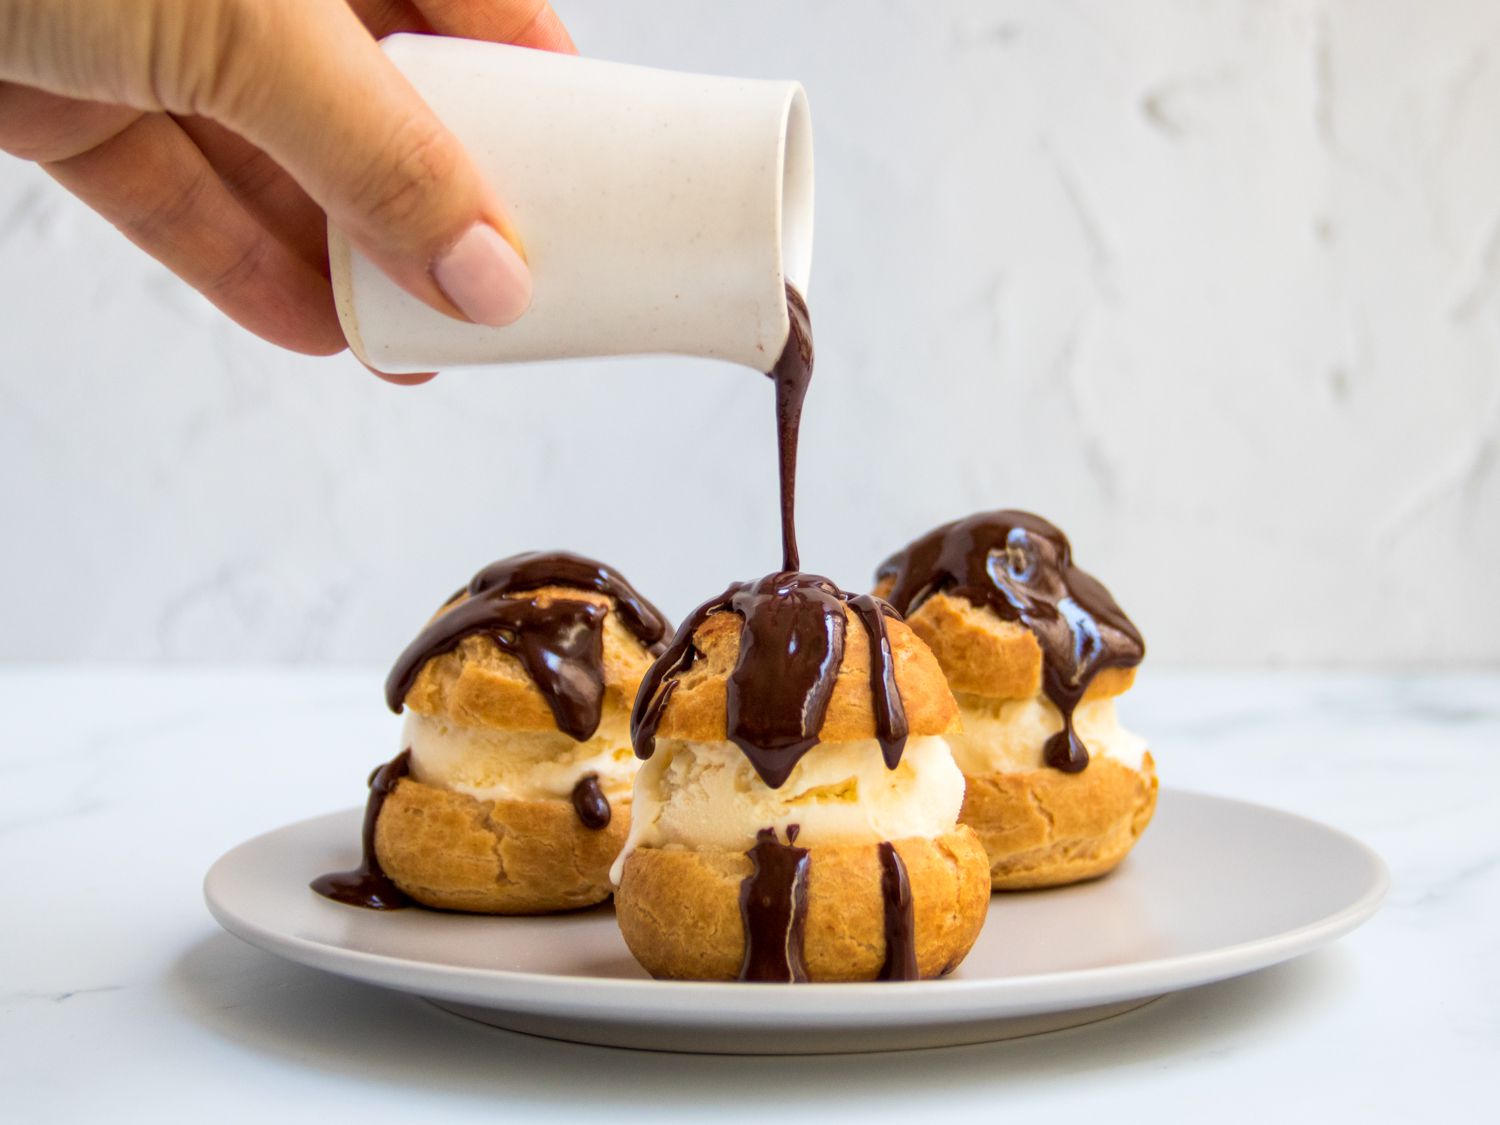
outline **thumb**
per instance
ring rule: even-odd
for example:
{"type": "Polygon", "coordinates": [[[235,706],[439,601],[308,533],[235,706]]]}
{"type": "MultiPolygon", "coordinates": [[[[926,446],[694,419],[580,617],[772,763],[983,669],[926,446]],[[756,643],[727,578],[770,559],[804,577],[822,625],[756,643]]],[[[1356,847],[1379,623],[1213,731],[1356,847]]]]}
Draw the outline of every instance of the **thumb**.
{"type": "Polygon", "coordinates": [[[262,25],[234,37],[209,101],[200,110],[245,136],[283,166],[362,252],[407,291],[442,312],[487,325],[508,325],[526,312],[532,297],[531,275],[502,204],[456,138],[438,120],[342,0],[227,0],[230,5],[251,10],[248,23],[262,25]]]}

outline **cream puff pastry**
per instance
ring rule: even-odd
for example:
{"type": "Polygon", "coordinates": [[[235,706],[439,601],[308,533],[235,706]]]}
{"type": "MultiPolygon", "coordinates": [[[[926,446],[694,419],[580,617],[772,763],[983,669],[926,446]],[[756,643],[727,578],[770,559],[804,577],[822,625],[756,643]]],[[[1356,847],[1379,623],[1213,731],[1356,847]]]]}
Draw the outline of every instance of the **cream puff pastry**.
{"type": "Polygon", "coordinates": [[[943,737],[957,729],[957,708],[933,654],[888,606],[871,596],[849,596],[815,575],[783,573],[732,588],[694,613],[645,679],[632,721],[636,752],[647,760],[635,780],[632,831],[614,872],[618,921],[631,952],[654,977],[704,980],[843,981],[936,977],[953,969],[969,951],[985,918],[989,889],[987,860],[974,832],[958,823],[964,782],[943,737]]]}
{"type": "Polygon", "coordinates": [[[1103,875],[1122,861],[1151,819],[1158,789],[1154,763],[1143,739],[1120,726],[1113,701],[1130,687],[1145,650],[1141,635],[1099,581],[1072,565],[1070,543],[1059,529],[1039,517],[1021,511],[983,513],[936,528],[887,560],[878,570],[876,593],[889,599],[930,647],[955,694],[963,730],[948,740],[967,781],[962,821],[976,831],[988,853],[993,888],[1007,890],[1059,885],[1103,875]]]}
{"type": "Polygon", "coordinates": [[[535,914],[584,907],[603,901],[612,892],[607,870],[629,834],[631,786],[637,767],[628,735],[628,715],[642,677],[665,638],[666,622],[623,578],[604,565],[575,555],[536,553],[492,563],[448,601],[397,661],[386,684],[391,709],[406,712],[402,754],[372,776],[362,871],[323,878],[313,887],[332,898],[367,906],[403,905],[406,898],[429,907],[486,913],[535,914]]]}

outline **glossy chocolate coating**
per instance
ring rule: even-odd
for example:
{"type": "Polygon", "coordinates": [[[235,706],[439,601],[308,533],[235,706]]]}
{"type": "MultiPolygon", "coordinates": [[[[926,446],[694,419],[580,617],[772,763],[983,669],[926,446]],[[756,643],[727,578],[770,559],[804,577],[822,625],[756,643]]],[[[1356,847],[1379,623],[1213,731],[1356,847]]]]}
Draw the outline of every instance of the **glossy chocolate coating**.
{"type": "Polygon", "coordinates": [[[597,592],[612,597],[617,618],[652,652],[659,652],[667,627],[666,619],[619,574],[598,561],[563,552],[534,552],[500,560],[477,573],[464,590],[457,592],[398,658],[386,681],[386,700],[392,710],[400,713],[406,696],[427,660],[454,651],[465,637],[481,634],[490,637],[501,650],[518,658],[545,699],[561,731],[578,741],[588,740],[598,728],[605,690],[603,663],[603,629],[607,608],[590,602],[556,597],[544,605],[528,594],[543,587],[558,586],[597,592]]]}
{"type": "Polygon", "coordinates": [[[799,983],[809,979],[803,955],[806,917],[809,860],[807,849],[796,847],[797,825],[787,827],[787,844],[778,842],[772,829],[760,830],[756,843],[748,852],[753,872],[741,882],[740,907],[745,937],[745,953],[738,979],[745,981],[772,983],[799,983]]]}
{"type": "Polygon", "coordinates": [[[882,841],[877,847],[882,870],[882,891],[885,946],[885,958],[877,979],[906,981],[919,979],[915,945],[914,916],[911,886],[904,862],[890,841],[882,841]]]}
{"type": "Polygon", "coordinates": [[[1135,667],[1146,652],[1141,634],[1100,582],[1073,564],[1068,538],[1050,522],[1027,512],[1004,510],[982,513],[946,524],[920,537],[881,564],[876,578],[893,582],[886,599],[903,615],[910,615],[935,594],[944,593],[990,609],[1003,620],[1020,622],[1035,635],[1043,655],[1042,691],[1063,716],[1064,729],[1049,739],[1044,752],[1046,763],[1064,772],[1079,772],[1088,765],[1088,753],[1074,731],[1073,714],[1095,676],[1103,669],[1135,667]]]}
{"type": "Polygon", "coordinates": [[[843,658],[848,606],[864,621],[870,646],[870,677],[877,737],[889,768],[898,764],[910,730],[895,679],[894,661],[883,619],[896,614],[886,603],[870,595],[851,595],[820,576],[798,573],[775,573],[752,583],[735,583],[725,593],[699,606],[682,624],[672,642],[645,675],[632,715],[632,738],[636,754],[646,760],[654,751],[657,728],[680,677],[700,655],[692,643],[694,634],[714,613],[733,612],[743,619],[738,658],[728,683],[726,724],[729,738],[743,751],[762,780],[773,789],[783,785],[802,756],[816,745],[843,658]]]}
{"type": "Polygon", "coordinates": [[[612,809],[608,799],[599,787],[597,775],[590,773],[579,779],[572,791],[571,802],[580,822],[586,827],[592,830],[600,830],[608,826],[612,817],[612,809]]]}

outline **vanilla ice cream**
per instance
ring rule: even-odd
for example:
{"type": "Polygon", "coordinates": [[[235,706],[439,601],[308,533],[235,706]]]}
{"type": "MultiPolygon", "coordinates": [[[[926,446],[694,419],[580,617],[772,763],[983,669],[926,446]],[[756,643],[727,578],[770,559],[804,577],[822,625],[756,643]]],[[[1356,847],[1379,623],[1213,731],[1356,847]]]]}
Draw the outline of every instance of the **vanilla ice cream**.
{"type": "Polygon", "coordinates": [[[403,745],[411,749],[411,775],[422,783],[463,793],[480,800],[512,800],[568,799],[580,778],[595,773],[602,793],[614,803],[627,798],[638,765],[631,748],[626,714],[616,708],[606,708],[594,737],[580,743],[560,731],[514,731],[460,726],[444,716],[425,716],[409,711],[405,724],[403,745]]]}
{"type": "MultiPolygon", "coordinates": [[[[1046,698],[1001,701],[956,692],[963,728],[962,734],[947,736],[954,758],[963,773],[971,776],[1045,768],[1044,749],[1047,739],[1064,728],[1060,711],[1046,698]]],[[[1120,725],[1113,698],[1085,701],[1074,710],[1074,730],[1091,755],[1111,758],[1130,768],[1140,771],[1147,748],[1147,741],[1120,725]]]]}
{"type": "Polygon", "coordinates": [[[733,742],[694,742],[663,738],[636,778],[630,837],[610,876],[617,884],[627,855],[637,846],[743,851],[754,845],[758,831],[773,827],[784,839],[787,826],[798,825],[797,845],[859,844],[916,837],[935,838],[954,830],[964,797],[964,779],[943,737],[911,737],[895,770],[888,769],[875,739],[817,745],[802,758],[782,786],[773,790],[762,781],[742,751],[733,742]]]}

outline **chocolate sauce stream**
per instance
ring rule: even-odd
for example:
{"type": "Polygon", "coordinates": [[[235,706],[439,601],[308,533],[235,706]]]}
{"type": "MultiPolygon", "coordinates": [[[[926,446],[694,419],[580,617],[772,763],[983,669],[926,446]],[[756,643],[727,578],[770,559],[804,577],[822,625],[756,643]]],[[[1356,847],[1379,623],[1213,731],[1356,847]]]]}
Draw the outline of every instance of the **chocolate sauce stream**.
{"type": "Polygon", "coordinates": [[[1088,752],[1074,730],[1073,715],[1096,674],[1109,667],[1134,667],[1145,657],[1143,637],[1100,582],[1072,564],[1070,544],[1063,532],[1041,517],[1021,511],[1005,510],[978,514],[935,528],[886,560],[877,571],[877,580],[894,580],[885,598],[903,615],[908,615],[939,591],[993,610],[1001,619],[1020,622],[1036,636],[1043,653],[1043,692],[1062,714],[1065,728],[1047,741],[1043,754],[1048,765],[1065,772],[1079,772],[1088,765],[1088,752]]]}
{"type": "Polygon", "coordinates": [[[743,619],[738,658],[727,685],[726,724],[729,738],[743,751],[762,780],[773,789],[783,785],[800,759],[816,745],[843,658],[847,622],[845,606],[858,615],[869,637],[870,678],[877,737],[889,769],[898,765],[910,730],[895,677],[894,660],[884,620],[896,615],[889,605],[870,595],[851,595],[818,575],[779,572],[752,583],[738,583],[697,608],[681,625],[670,645],[646,673],[632,713],[632,739],[637,756],[645,760],[654,752],[656,732],[679,677],[699,658],[692,639],[696,631],[714,613],[733,612],[743,619]]]}
{"type": "Polygon", "coordinates": [[[525,594],[550,585],[594,591],[612,597],[619,621],[653,652],[659,652],[668,627],[664,617],[619,574],[598,561],[563,552],[533,552],[497,561],[476,574],[465,589],[457,592],[398,658],[386,681],[387,705],[398,714],[423,665],[432,658],[455,650],[464,638],[478,634],[488,635],[501,650],[517,657],[546,700],[560,730],[579,742],[590,738],[598,727],[604,694],[603,629],[607,609],[589,602],[555,598],[545,606],[525,594]]]}
{"type": "Polygon", "coordinates": [[[395,910],[410,906],[413,902],[383,871],[376,854],[375,839],[376,824],[387,797],[395,788],[400,779],[409,774],[411,750],[407,749],[390,762],[378,767],[371,775],[361,838],[362,855],[360,865],[351,871],[326,874],[308,884],[318,894],[344,904],[377,910],[395,910]]]}
{"type": "MultiPolygon", "coordinates": [[[[843,659],[849,613],[857,615],[867,634],[870,651],[870,685],[877,736],[888,768],[898,766],[910,731],[899,691],[885,618],[898,616],[889,604],[871,595],[850,595],[824,577],[801,573],[795,530],[795,482],[800,418],[814,363],[810,319],[801,295],[787,286],[790,336],[771,373],[776,385],[783,570],[750,583],[737,583],[693,612],[645,675],[631,716],[632,741],[638,758],[651,757],[661,719],[681,677],[700,656],[692,639],[712,614],[732,611],[742,619],[739,652],[726,686],[726,731],[768,787],[781,787],[804,755],[817,744],[843,659]]],[[[741,981],[799,982],[808,979],[802,947],[807,907],[808,851],[795,846],[798,827],[788,826],[786,845],[777,841],[773,829],[762,829],[749,853],[753,872],[741,883],[740,904],[746,942],[741,981]]],[[[886,918],[887,962],[881,973],[886,980],[915,977],[909,880],[898,855],[885,843],[881,851],[886,918]]]]}
{"type": "Polygon", "coordinates": [[[884,916],[885,958],[877,980],[919,980],[915,948],[913,901],[909,878],[904,862],[891,842],[883,841],[877,845],[882,871],[881,884],[884,916]]]}
{"type": "Polygon", "coordinates": [[[781,983],[805,982],[808,978],[804,957],[804,934],[807,910],[808,850],[794,846],[799,826],[787,826],[787,844],[778,842],[772,829],[762,829],[757,835],[757,842],[748,852],[753,871],[740,884],[740,908],[745,937],[745,952],[739,975],[741,981],[781,983]]]}
{"type": "Polygon", "coordinates": [[[811,380],[814,358],[810,318],[806,304],[800,293],[788,283],[786,293],[790,328],[788,338],[776,363],[769,374],[776,384],[776,402],[781,522],[783,550],[782,571],[795,572],[801,568],[795,528],[796,469],[801,418],[804,400],[811,380]]]}
{"type": "Polygon", "coordinates": [[[795,531],[795,483],[800,416],[814,365],[810,318],[801,295],[787,285],[790,333],[771,375],[776,383],[783,554],[783,570],[750,583],[737,583],[693,612],[644,678],[632,715],[632,738],[637,756],[646,759],[653,753],[657,729],[680,676],[690,668],[698,656],[692,635],[713,613],[735,612],[743,621],[738,658],[727,685],[726,722],[729,738],[743,751],[767,786],[780,788],[805,753],[817,743],[843,657],[848,609],[859,617],[869,636],[872,692],[877,732],[887,766],[896,768],[910,731],[898,689],[885,617],[896,616],[890,606],[870,595],[850,595],[820,576],[800,573],[795,531]]]}
{"type": "Polygon", "coordinates": [[[584,826],[592,830],[601,830],[609,825],[612,815],[612,810],[609,801],[600,788],[596,774],[588,774],[578,780],[571,794],[572,805],[579,820],[584,826]]]}

